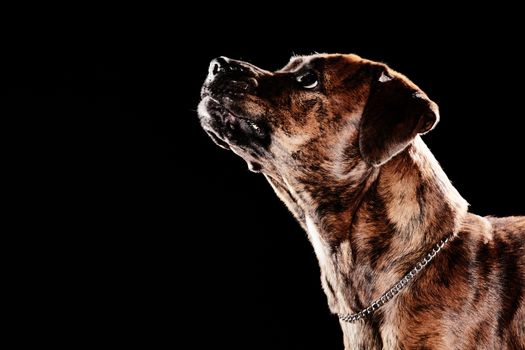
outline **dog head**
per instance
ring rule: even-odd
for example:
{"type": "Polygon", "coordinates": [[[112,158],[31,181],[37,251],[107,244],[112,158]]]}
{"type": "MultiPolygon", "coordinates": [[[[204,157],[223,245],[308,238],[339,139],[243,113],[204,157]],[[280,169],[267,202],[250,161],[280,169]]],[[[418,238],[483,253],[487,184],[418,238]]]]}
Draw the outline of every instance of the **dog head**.
{"type": "Polygon", "coordinates": [[[311,56],[295,57],[282,69],[274,72],[266,71],[246,62],[220,57],[211,62],[208,75],[202,89],[198,111],[202,127],[219,146],[233,151],[245,160],[252,171],[260,171],[269,175],[295,172],[307,176],[314,174],[343,177],[357,166],[370,168],[382,165],[406,148],[418,134],[426,133],[433,128],[439,119],[438,107],[418,87],[404,76],[381,63],[363,59],[355,55],[320,54],[311,56]]]}

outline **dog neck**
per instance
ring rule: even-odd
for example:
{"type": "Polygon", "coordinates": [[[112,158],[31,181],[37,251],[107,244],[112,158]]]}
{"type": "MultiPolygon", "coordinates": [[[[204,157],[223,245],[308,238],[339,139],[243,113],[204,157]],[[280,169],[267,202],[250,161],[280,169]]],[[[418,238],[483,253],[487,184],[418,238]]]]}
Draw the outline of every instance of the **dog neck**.
{"type": "Polygon", "coordinates": [[[427,249],[444,237],[456,231],[467,211],[467,204],[450,182],[433,156],[420,138],[416,137],[413,143],[402,152],[380,167],[366,167],[362,162],[353,166],[343,181],[330,179],[316,183],[305,183],[304,178],[281,176],[266,176],[273,188],[306,231],[313,246],[320,265],[322,282],[332,312],[346,314],[358,311],[384,292],[412,267],[427,249]]]}

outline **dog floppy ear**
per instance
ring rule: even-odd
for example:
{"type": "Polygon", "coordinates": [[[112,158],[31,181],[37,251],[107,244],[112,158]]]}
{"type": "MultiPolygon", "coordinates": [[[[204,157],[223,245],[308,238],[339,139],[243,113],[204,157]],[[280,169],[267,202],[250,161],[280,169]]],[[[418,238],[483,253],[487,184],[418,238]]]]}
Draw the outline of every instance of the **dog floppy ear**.
{"type": "Polygon", "coordinates": [[[360,125],[359,143],[361,154],[365,161],[371,165],[378,166],[385,163],[408,146],[417,134],[423,134],[433,129],[439,120],[439,113],[437,105],[432,101],[415,85],[403,76],[397,73],[390,73],[387,67],[378,64],[371,86],[368,100],[365,106],[360,125]]]}

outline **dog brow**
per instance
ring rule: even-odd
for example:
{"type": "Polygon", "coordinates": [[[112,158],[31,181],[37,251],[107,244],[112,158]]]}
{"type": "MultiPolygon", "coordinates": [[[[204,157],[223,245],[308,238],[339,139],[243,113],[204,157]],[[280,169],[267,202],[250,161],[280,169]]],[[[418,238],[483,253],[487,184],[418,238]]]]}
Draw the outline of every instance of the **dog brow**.
{"type": "Polygon", "coordinates": [[[281,71],[292,71],[294,70],[302,64],[304,63],[304,59],[301,57],[294,56],[296,57],[292,57],[290,61],[286,66],[281,69],[281,71]]]}

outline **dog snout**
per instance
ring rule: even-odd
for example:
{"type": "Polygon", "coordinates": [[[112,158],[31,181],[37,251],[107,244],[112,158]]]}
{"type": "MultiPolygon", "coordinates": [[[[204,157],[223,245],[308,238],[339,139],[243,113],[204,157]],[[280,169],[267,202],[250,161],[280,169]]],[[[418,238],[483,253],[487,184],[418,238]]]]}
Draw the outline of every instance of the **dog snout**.
{"type": "Polygon", "coordinates": [[[227,73],[234,73],[234,72],[247,74],[251,71],[240,61],[230,59],[224,56],[221,56],[214,59],[210,62],[209,71],[209,75],[212,79],[219,75],[227,73]]]}
{"type": "Polygon", "coordinates": [[[241,93],[247,93],[251,94],[255,93],[255,89],[258,85],[257,76],[256,72],[247,63],[240,61],[221,56],[212,60],[209,65],[207,82],[209,87],[216,92],[220,94],[241,93]]]}
{"type": "Polygon", "coordinates": [[[209,68],[209,76],[210,78],[214,78],[220,74],[226,72],[230,70],[229,59],[223,56],[211,60],[209,68]]]}

